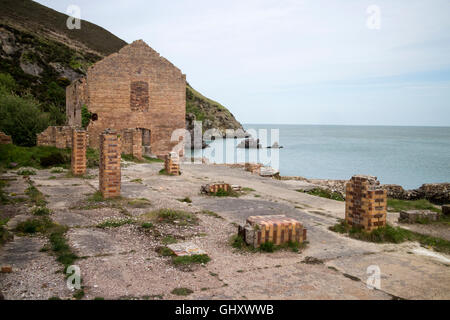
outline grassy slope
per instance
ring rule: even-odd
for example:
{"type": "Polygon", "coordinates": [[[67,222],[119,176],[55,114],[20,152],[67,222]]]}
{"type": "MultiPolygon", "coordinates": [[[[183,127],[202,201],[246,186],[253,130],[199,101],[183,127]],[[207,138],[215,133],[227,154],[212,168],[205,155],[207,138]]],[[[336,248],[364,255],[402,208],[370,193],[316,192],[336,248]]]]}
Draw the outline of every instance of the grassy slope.
{"type": "Polygon", "coordinates": [[[33,30],[34,32],[44,34],[47,38],[50,31],[54,32],[67,38],[76,45],[84,46],[97,52],[102,55],[108,55],[117,51],[127,43],[106,30],[92,23],[82,20],[80,30],[71,30],[66,27],[67,15],[61,13],[30,0],[1,0],[0,19],[12,23],[16,26],[21,26],[27,30],[33,30]]]}

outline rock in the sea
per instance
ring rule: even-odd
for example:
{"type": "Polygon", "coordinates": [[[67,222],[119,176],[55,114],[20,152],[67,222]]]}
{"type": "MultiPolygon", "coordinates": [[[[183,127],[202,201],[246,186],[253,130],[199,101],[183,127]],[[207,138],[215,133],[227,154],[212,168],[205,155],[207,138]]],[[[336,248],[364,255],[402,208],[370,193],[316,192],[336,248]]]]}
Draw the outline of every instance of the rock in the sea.
{"type": "Polygon", "coordinates": [[[275,142],[271,145],[273,146],[269,146],[266,148],[270,148],[279,149],[283,148],[283,146],[281,146],[277,143],[279,142],[275,142]]]}
{"type": "Polygon", "coordinates": [[[259,139],[256,140],[252,138],[247,138],[237,145],[237,148],[244,148],[248,149],[250,148],[254,148],[258,149],[261,148],[261,144],[259,143],[259,139]]]}

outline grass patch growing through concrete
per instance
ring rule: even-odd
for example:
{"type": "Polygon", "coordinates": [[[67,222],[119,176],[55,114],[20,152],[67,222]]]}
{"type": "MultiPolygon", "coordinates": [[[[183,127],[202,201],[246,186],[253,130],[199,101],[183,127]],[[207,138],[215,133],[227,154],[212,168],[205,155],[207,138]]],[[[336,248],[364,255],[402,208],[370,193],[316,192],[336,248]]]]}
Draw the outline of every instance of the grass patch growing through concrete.
{"type": "Polygon", "coordinates": [[[165,168],[164,168],[159,171],[159,175],[173,176],[177,176],[175,174],[171,174],[167,172],[165,168]]]}
{"type": "Polygon", "coordinates": [[[345,199],[340,193],[331,191],[326,189],[319,188],[315,188],[307,191],[303,190],[300,189],[295,191],[306,193],[310,195],[321,197],[338,201],[345,201],[345,199]]]}
{"type": "Polygon", "coordinates": [[[73,252],[67,242],[65,235],[68,229],[66,226],[62,226],[55,223],[45,216],[31,219],[22,222],[17,225],[15,230],[20,233],[27,234],[33,234],[40,233],[48,237],[49,243],[49,247],[44,247],[44,251],[51,250],[55,254],[57,261],[64,265],[64,272],[67,267],[73,264],[78,258],[73,252]]]}
{"type": "Polygon", "coordinates": [[[341,222],[333,226],[329,227],[330,230],[338,233],[350,235],[349,237],[363,241],[379,243],[401,243],[407,241],[417,241],[423,246],[432,248],[436,251],[450,254],[450,241],[443,239],[426,235],[425,235],[398,227],[394,227],[389,225],[376,229],[371,232],[367,232],[360,228],[350,226],[344,221],[341,222]]]}
{"type": "Polygon", "coordinates": [[[47,216],[51,214],[51,210],[45,207],[37,207],[32,210],[32,214],[36,216],[47,216]]]}
{"type": "Polygon", "coordinates": [[[164,245],[177,243],[177,239],[175,237],[168,235],[170,236],[165,236],[161,241],[164,245]]]}
{"type": "Polygon", "coordinates": [[[0,219],[0,245],[4,244],[4,243],[12,238],[12,234],[8,232],[8,231],[5,226],[9,220],[8,218],[4,219],[0,219]]]}
{"type": "Polygon", "coordinates": [[[25,191],[25,193],[29,198],[31,202],[38,206],[45,206],[47,203],[46,199],[45,201],[45,197],[30,181],[30,185],[25,191]]]}
{"type": "Polygon", "coordinates": [[[261,252],[272,253],[281,250],[288,250],[294,252],[298,252],[307,247],[308,241],[305,241],[301,243],[291,241],[280,245],[276,245],[272,242],[266,242],[261,244],[259,248],[255,248],[252,246],[246,243],[242,236],[238,235],[233,235],[230,239],[230,245],[234,248],[240,251],[255,252],[261,252]]]}
{"type": "Polygon", "coordinates": [[[224,218],[218,214],[212,211],[208,210],[203,210],[199,213],[206,215],[219,219],[222,219],[223,221],[224,218]]]}
{"type": "Polygon", "coordinates": [[[122,154],[121,157],[124,160],[129,162],[140,163],[158,163],[163,162],[163,160],[156,158],[149,157],[144,155],[142,158],[142,159],[137,158],[130,154],[122,154]]]}
{"type": "Polygon", "coordinates": [[[173,256],[172,261],[174,265],[178,266],[183,265],[183,266],[195,264],[204,264],[208,263],[211,259],[207,254],[202,254],[198,255],[194,255],[178,256],[173,256]]]}
{"type": "Polygon", "coordinates": [[[150,229],[154,227],[153,223],[149,222],[145,222],[141,224],[141,227],[144,229],[150,229]]]}
{"type": "Polygon", "coordinates": [[[135,222],[133,219],[119,219],[117,220],[107,220],[97,225],[96,227],[99,228],[103,229],[108,228],[115,228],[120,227],[124,225],[136,223],[135,222]]]}
{"type": "Polygon", "coordinates": [[[192,203],[192,200],[188,197],[186,197],[182,199],[177,199],[178,201],[188,203],[192,203]]]}
{"type": "Polygon", "coordinates": [[[194,292],[190,289],[186,288],[176,288],[171,291],[172,294],[180,296],[187,296],[193,293],[194,292]]]}
{"type": "Polygon", "coordinates": [[[397,212],[411,210],[430,210],[441,214],[441,210],[425,199],[413,200],[407,200],[391,199],[389,198],[387,202],[389,212],[390,211],[397,212]]]}
{"type": "Polygon", "coordinates": [[[167,209],[162,209],[154,211],[145,214],[140,217],[144,220],[150,220],[150,222],[168,223],[173,224],[182,225],[194,225],[198,223],[198,218],[194,214],[187,212],[179,210],[167,209]]]}
{"type": "Polygon", "coordinates": [[[222,197],[239,197],[240,195],[239,193],[235,191],[230,189],[231,190],[225,190],[221,188],[219,188],[217,192],[212,192],[208,193],[209,196],[222,197]]]}
{"type": "Polygon", "coordinates": [[[136,199],[128,200],[127,204],[131,207],[136,208],[145,208],[151,206],[151,202],[147,199],[143,198],[138,198],[140,199],[136,199]]]}

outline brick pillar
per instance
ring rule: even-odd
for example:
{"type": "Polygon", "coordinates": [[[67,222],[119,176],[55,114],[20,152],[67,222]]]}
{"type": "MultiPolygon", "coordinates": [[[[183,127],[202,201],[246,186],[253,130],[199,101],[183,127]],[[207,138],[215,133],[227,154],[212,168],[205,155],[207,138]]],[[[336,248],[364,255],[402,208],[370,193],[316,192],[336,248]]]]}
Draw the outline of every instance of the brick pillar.
{"type": "Polygon", "coordinates": [[[379,182],[376,177],[361,175],[354,175],[346,185],[346,203],[345,220],[349,225],[354,226],[361,227],[367,231],[371,231],[379,227],[386,225],[387,201],[387,191],[382,189],[379,182]]]}
{"type": "Polygon", "coordinates": [[[71,166],[71,170],[74,175],[84,175],[86,172],[86,155],[87,139],[86,130],[82,129],[74,128],[72,130],[72,145],[71,166]]]}
{"type": "Polygon", "coordinates": [[[121,149],[120,140],[116,131],[111,129],[106,129],[100,136],[100,153],[99,176],[99,188],[104,198],[111,198],[120,196],[121,182],[121,169],[120,165],[121,157],[121,149]]]}
{"type": "Polygon", "coordinates": [[[165,169],[167,174],[174,175],[180,175],[180,166],[179,155],[175,152],[170,152],[165,158],[165,169]]]}
{"type": "Polygon", "coordinates": [[[133,131],[132,146],[132,154],[135,158],[142,159],[142,131],[138,129],[134,129],[133,131]]]}

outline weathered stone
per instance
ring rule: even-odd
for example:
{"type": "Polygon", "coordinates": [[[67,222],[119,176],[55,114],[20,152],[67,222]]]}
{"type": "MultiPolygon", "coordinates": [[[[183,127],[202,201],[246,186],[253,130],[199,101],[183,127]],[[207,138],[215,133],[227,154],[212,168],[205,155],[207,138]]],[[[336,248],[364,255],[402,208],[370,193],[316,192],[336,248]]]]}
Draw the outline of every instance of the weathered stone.
{"type": "Polygon", "coordinates": [[[190,242],[186,242],[182,243],[179,243],[171,244],[167,246],[169,249],[173,251],[176,256],[182,256],[199,255],[206,254],[206,252],[201,249],[196,245],[190,242]]]}
{"type": "Polygon", "coordinates": [[[279,171],[271,167],[267,166],[262,166],[260,169],[260,176],[265,177],[272,177],[280,173],[279,172],[279,171]]]}
{"type": "Polygon", "coordinates": [[[439,218],[439,213],[428,210],[409,210],[407,211],[401,211],[400,214],[398,221],[400,222],[413,223],[418,222],[416,221],[421,220],[425,219],[431,221],[437,221],[439,218]]]}
{"type": "Polygon", "coordinates": [[[20,62],[20,66],[24,73],[34,76],[39,77],[43,70],[38,64],[22,61],[20,62]]]}
{"type": "Polygon", "coordinates": [[[71,81],[74,81],[78,79],[82,76],[82,74],[75,71],[68,67],[63,66],[61,63],[55,62],[50,62],[49,65],[58,73],[60,77],[66,78],[71,81]]]}

